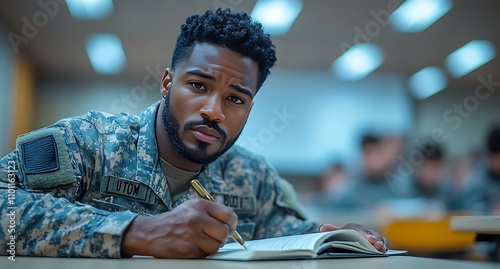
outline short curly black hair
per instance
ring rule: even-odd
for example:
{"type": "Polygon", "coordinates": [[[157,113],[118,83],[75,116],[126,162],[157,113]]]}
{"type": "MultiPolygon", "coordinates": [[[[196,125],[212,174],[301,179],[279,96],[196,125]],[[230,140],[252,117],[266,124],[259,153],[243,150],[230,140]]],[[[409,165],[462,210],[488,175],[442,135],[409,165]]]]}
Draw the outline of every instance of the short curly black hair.
{"type": "Polygon", "coordinates": [[[270,69],[274,66],[276,61],[275,48],[270,38],[269,34],[264,31],[262,25],[258,22],[252,20],[250,16],[242,12],[234,13],[229,9],[218,9],[214,12],[210,10],[201,15],[193,15],[187,18],[185,24],[182,25],[172,57],[171,66],[174,70],[178,63],[191,55],[195,45],[198,43],[209,43],[223,47],[246,56],[258,63],[258,74],[257,89],[259,89],[270,73],[270,69]]]}

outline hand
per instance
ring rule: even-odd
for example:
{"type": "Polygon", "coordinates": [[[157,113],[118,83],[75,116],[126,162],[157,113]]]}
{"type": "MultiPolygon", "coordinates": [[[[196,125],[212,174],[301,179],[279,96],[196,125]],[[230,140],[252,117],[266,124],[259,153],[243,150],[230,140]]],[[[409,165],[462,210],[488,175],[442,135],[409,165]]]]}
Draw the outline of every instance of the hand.
{"type": "Polygon", "coordinates": [[[232,208],[211,201],[200,199],[196,199],[187,201],[169,212],[153,216],[139,216],[133,221],[124,234],[122,242],[122,254],[129,256],[136,255],[142,255],[153,256],[159,258],[202,258],[217,252],[219,248],[225,244],[228,236],[236,229],[237,223],[237,217],[232,208]]]}
{"type": "Polygon", "coordinates": [[[334,225],[330,224],[324,224],[319,227],[320,232],[324,232],[336,230],[341,229],[350,229],[355,230],[365,237],[376,249],[384,253],[386,252],[389,246],[388,240],[379,233],[371,229],[367,229],[361,225],[352,223],[351,223],[339,228],[334,225]]]}

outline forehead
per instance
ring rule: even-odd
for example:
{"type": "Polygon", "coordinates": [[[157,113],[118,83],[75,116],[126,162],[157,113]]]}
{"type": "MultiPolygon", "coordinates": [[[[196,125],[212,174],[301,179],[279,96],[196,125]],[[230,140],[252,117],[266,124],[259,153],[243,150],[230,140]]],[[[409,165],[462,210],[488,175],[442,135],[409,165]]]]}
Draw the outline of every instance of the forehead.
{"type": "Polygon", "coordinates": [[[212,73],[219,71],[224,74],[240,80],[249,87],[255,90],[257,86],[258,68],[258,64],[249,57],[220,46],[207,43],[196,43],[191,54],[191,55],[180,63],[176,71],[181,73],[181,74],[188,70],[197,68],[212,73]]]}

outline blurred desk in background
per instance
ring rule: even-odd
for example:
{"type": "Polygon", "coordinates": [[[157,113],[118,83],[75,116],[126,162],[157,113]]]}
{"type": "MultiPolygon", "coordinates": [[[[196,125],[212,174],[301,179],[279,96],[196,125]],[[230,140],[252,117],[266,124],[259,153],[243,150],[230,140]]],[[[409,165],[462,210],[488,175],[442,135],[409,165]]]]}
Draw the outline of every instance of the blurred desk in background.
{"type": "Polygon", "coordinates": [[[450,229],[450,224],[451,216],[446,215],[438,218],[422,218],[400,219],[393,219],[381,228],[381,232],[389,239],[392,248],[399,249],[406,249],[411,253],[417,254],[448,253],[464,251],[474,245],[475,241],[475,234],[470,232],[466,233],[456,233],[450,229]]]}
{"type": "Polygon", "coordinates": [[[454,216],[451,221],[451,230],[459,232],[474,233],[476,236],[476,241],[484,241],[493,242],[496,244],[495,249],[493,255],[495,260],[500,262],[500,216],[454,216]]]}
{"type": "Polygon", "coordinates": [[[451,222],[452,230],[456,231],[469,232],[473,232],[479,234],[485,234],[500,235],[500,216],[453,216],[451,222]]]}

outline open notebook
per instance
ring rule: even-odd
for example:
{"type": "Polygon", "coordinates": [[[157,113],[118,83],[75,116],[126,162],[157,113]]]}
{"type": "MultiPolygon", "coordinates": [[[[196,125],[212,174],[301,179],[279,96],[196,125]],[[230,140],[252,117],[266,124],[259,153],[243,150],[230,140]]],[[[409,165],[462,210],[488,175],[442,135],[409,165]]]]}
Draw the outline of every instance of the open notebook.
{"type": "Polygon", "coordinates": [[[237,243],[230,243],[221,248],[218,253],[207,257],[209,259],[236,260],[269,260],[292,259],[331,258],[364,257],[383,257],[393,255],[405,255],[408,251],[402,251],[390,250],[385,253],[381,253],[360,234],[353,230],[335,230],[337,231],[278,237],[258,240],[246,241],[247,250],[237,243]]]}

